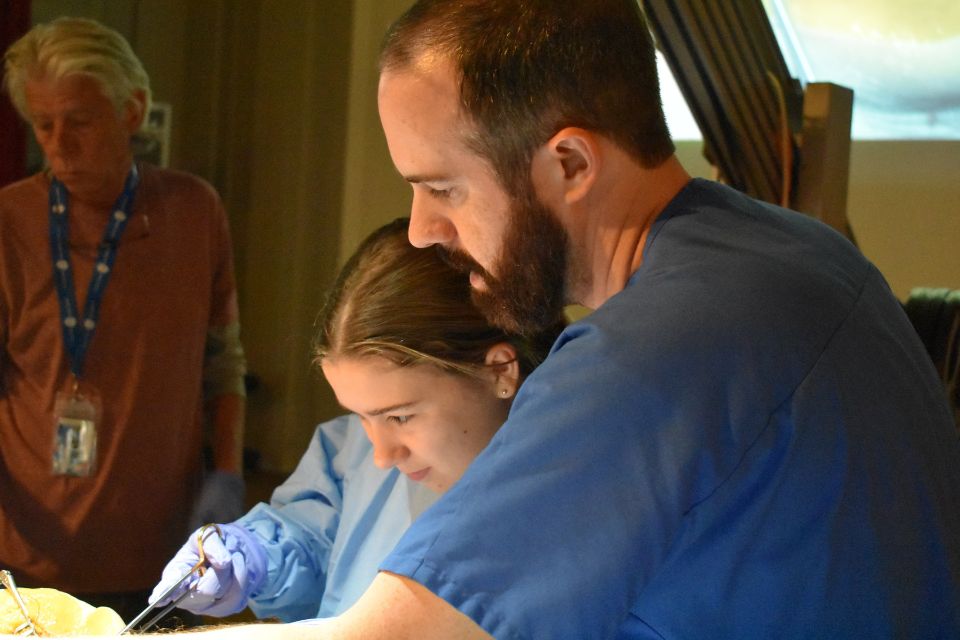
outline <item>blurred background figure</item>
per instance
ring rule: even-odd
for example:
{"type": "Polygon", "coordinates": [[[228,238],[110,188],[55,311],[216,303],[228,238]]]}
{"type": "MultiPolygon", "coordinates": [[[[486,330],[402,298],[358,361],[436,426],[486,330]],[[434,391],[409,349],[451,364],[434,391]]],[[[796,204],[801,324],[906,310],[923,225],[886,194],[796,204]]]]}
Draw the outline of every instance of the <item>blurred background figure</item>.
{"type": "Polygon", "coordinates": [[[3,83],[17,111],[32,128],[46,159],[46,170],[0,190],[0,541],[0,565],[13,571],[21,585],[54,587],[76,594],[92,604],[111,606],[127,620],[146,605],[150,586],[187,531],[201,521],[229,521],[244,512],[241,464],[245,361],[239,338],[238,308],[228,223],[220,198],[210,185],[191,175],[134,162],[129,141],[142,124],[150,104],[149,78],[126,40],[116,32],[88,19],[62,18],[35,27],[6,50],[3,83]],[[205,474],[202,457],[205,417],[209,420],[212,457],[205,474]]]}

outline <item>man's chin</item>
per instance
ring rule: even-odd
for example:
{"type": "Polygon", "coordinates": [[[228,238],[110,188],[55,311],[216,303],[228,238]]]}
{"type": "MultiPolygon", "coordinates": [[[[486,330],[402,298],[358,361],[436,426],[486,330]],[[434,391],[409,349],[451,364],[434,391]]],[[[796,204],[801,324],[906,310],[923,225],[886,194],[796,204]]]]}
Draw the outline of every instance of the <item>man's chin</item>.
{"type": "Polygon", "coordinates": [[[482,288],[473,288],[471,292],[471,298],[473,302],[490,324],[512,334],[523,335],[525,328],[506,303],[488,289],[484,280],[482,288]]]}

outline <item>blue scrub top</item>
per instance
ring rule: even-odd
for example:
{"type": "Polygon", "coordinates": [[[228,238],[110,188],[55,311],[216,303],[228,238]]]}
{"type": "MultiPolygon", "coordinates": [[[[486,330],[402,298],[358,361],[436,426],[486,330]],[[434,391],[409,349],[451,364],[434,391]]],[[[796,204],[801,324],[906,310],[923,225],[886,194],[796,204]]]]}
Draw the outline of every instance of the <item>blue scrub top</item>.
{"type": "Polygon", "coordinates": [[[670,203],[651,229],[642,262],[625,289],[563,333],[547,360],[523,384],[506,423],[460,481],[411,527],[382,567],[421,582],[498,638],[671,638],[960,637],[960,450],[954,425],[930,359],[882,276],[847,240],[813,219],[750,199],[722,185],[695,179],[670,203]]]}
{"type": "Polygon", "coordinates": [[[266,551],[268,568],[266,581],[249,601],[249,607],[259,618],[276,617],[286,622],[311,618],[335,616],[350,607],[367,588],[375,576],[379,565],[414,519],[437,498],[435,494],[394,469],[380,470],[373,464],[373,449],[356,415],[348,415],[319,425],[306,451],[292,475],[274,491],[269,505],[261,503],[236,522],[253,534],[266,551]]]}

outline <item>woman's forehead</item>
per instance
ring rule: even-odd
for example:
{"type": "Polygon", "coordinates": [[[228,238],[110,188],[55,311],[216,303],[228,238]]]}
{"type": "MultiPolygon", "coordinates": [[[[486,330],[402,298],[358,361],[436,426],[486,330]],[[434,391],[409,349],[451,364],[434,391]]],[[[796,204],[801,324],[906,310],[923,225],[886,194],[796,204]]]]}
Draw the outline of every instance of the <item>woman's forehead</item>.
{"type": "Polygon", "coordinates": [[[387,355],[373,354],[354,355],[326,356],[320,365],[326,375],[334,374],[339,377],[368,378],[399,380],[410,378],[424,378],[450,375],[438,367],[427,362],[418,362],[410,364],[401,364],[387,355]]]}
{"type": "Polygon", "coordinates": [[[325,359],[320,365],[340,404],[348,410],[367,415],[380,413],[384,406],[405,405],[447,395],[460,377],[451,372],[444,371],[433,365],[425,363],[402,366],[382,356],[339,356],[333,359],[325,359]]]}

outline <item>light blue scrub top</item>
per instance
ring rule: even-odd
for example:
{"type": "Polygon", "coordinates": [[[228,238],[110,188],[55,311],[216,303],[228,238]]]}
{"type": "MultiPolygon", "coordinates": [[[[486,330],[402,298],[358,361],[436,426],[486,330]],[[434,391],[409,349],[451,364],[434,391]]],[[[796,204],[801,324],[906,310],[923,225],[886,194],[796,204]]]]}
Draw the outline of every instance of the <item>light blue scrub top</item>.
{"type": "Polygon", "coordinates": [[[276,617],[286,622],[312,618],[334,616],[344,611],[359,598],[376,575],[379,565],[414,519],[437,498],[435,493],[410,480],[396,469],[380,470],[373,464],[373,449],[356,415],[341,416],[318,426],[308,448],[292,475],[274,491],[269,505],[261,503],[237,521],[255,535],[266,551],[268,568],[266,581],[247,603],[258,618],[276,617]]]}
{"type": "Polygon", "coordinates": [[[730,638],[959,638],[960,630],[960,446],[940,382],[918,336],[876,269],[848,241],[813,219],[753,201],[721,185],[695,179],[671,202],[652,228],[641,264],[626,288],[581,321],[567,328],[544,363],[523,383],[506,422],[460,480],[410,528],[382,568],[418,580],[498,638],[730,638]]]}

